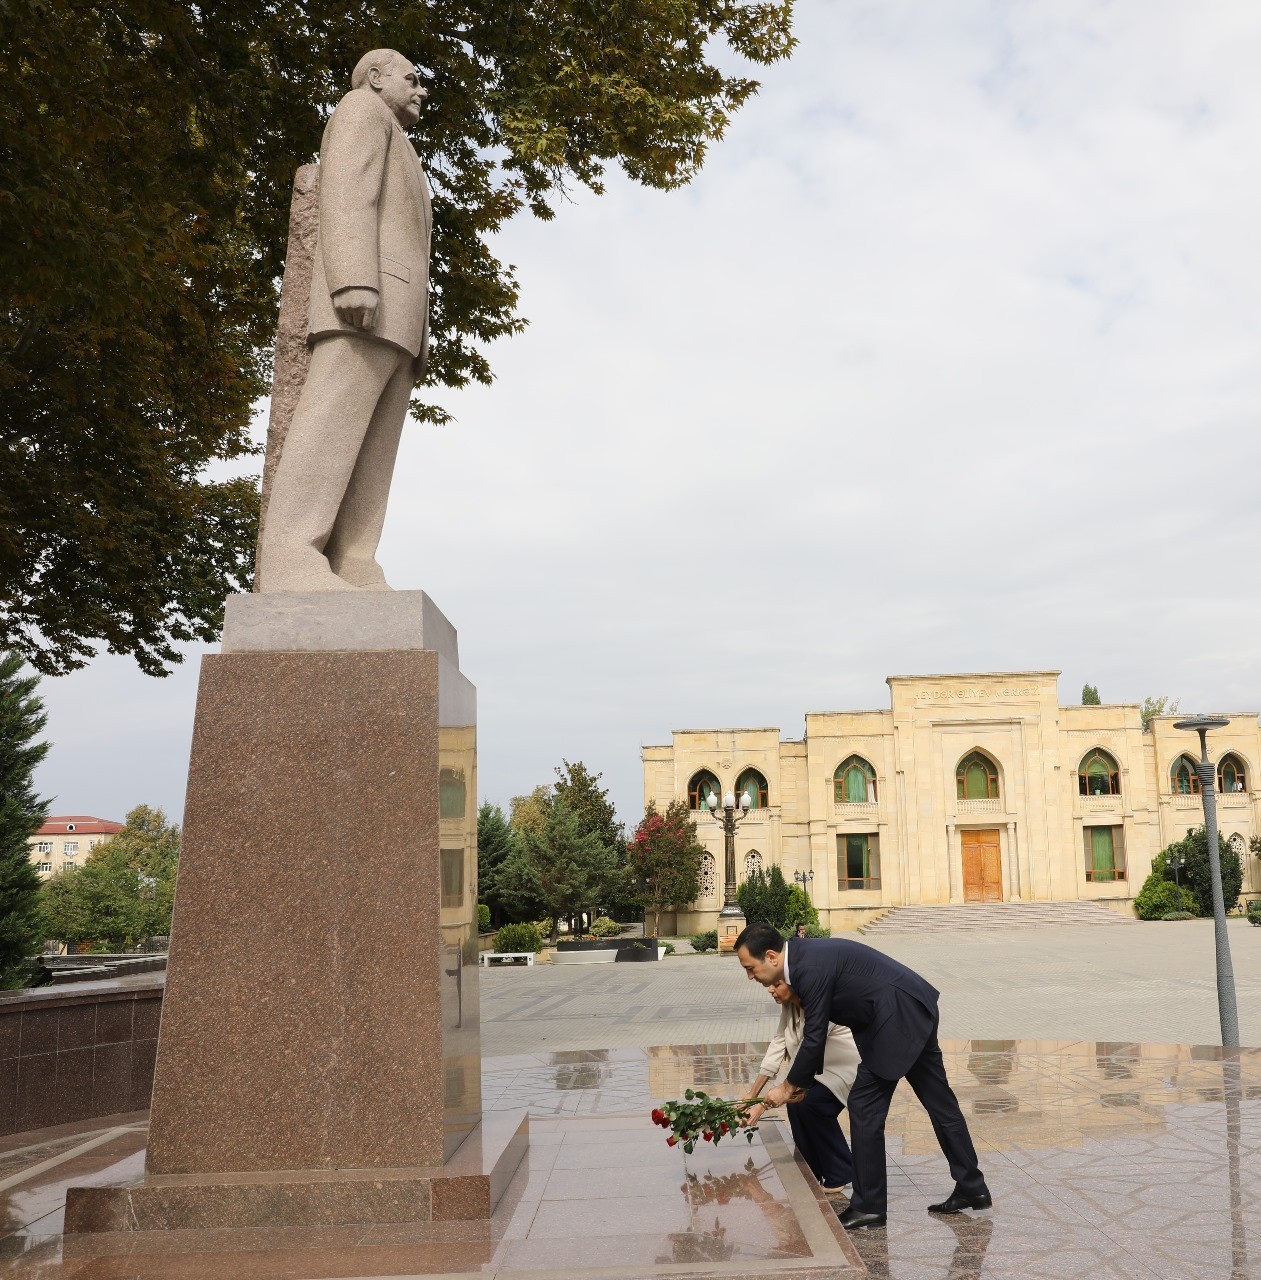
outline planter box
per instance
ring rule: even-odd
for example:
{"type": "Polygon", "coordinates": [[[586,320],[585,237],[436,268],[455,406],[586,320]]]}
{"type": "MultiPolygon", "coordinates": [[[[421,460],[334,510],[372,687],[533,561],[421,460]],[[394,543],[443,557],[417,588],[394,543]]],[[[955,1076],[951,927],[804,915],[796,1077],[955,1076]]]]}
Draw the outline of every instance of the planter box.
{"type": "Polygon", "coordinates": [[[574,950],[566,952],[559,951],[559,946],[552,956],[552,963],[559,964],[577,964],[614,963],[618,958],[618,953],[615,949],[593,950],[574,950]]]}
{"type": "Polygon", "coordinates": [[[647,945],[637,947],[631,946],[619,948],[615,954],[617,962],[656,962],[658,958],[658,949],[654,939],[647,945]]]}
{"type": "Polygon", "coordinates": [[[583,939],[561,939],[556,944],[557,951],[598,950],[619,950],[641,943],[646,947],[654,947],[658,945],[656,937],[623,936],[615,938],[583,939]]]}
{"type": "Polygon", "coordinates": [[[658,957],[658,945],[655,937],[645,938],[627,936],[616,938],[557,941],[554,959],[560,963],[595,963],[611,961],[626,962],[655,961],[658,957]]]}

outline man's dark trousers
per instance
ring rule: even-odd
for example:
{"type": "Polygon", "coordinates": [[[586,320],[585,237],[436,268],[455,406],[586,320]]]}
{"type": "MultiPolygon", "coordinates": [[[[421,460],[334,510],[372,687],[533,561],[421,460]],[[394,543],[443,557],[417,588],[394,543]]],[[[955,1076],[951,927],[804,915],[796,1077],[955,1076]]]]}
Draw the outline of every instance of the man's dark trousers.
{"type": "Polygon", "coordinates": [[[786,1109],[794,1143],[817,1180],[826,1187],[840,1187],[852,1182],[853,1167],[850,1150],[837,1120],[844,1106],[827,1087],[816,1081],[800,1102],[788,1104],[786,1109]]]}
{"type": "MultiPolygon", "coordinates": [[[[854,1172],[852,1206],[865,1212],[884,1214],[887,1210],[887,1176],[885,1142],[885,1122],[898,1081],[877,1077],[861,1061],[848,1099],[854,1172]]],[[[969,1194],[979,1194],[986,1185],[978,1166],[978,1157],[958,1101],[948,1082],[935,1031],[904,1077],[929,1115],[935,1133],[959,1190],[969,1194]]]]}

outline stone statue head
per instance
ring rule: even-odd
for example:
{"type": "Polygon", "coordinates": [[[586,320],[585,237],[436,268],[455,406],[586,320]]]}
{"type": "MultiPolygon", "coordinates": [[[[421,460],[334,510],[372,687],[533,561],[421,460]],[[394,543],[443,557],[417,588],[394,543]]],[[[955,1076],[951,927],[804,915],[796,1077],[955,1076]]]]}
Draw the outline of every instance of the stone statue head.
{"type": "Polygon", "coordinates": [[[412,63],[395,50],[385,48],[374,50],[364,55],[356,65],[351,78],[352,90],[366,86],[376,92],[395,117],[402,128],[409,128],[417,123],[423,103],[428,96],[412,63]]]}

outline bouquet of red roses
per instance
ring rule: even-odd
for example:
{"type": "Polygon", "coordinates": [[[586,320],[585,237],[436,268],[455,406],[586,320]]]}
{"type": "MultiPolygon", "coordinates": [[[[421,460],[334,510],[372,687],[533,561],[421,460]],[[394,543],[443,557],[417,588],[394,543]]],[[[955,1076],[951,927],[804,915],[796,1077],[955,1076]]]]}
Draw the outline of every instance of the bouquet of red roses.
{"type": "MultiPolygon", "coordinates": [[[[718,1143],[724,1135],[732,1134],[745,1125],[750,1110],[755,1106],[764,1104],[759,1098],[736,1101],[711,1097],[704,1092],[687,1089],[683,1101],[668,1101],[650,1113],[653,1123],[671,1132],[666,1141],[671,1147],[681,1143],[685,1153],[692,1154],[697,1140],[718,1143]]],[[[757,1125],[742,1129],[750,1143],[757,1125]]]]}

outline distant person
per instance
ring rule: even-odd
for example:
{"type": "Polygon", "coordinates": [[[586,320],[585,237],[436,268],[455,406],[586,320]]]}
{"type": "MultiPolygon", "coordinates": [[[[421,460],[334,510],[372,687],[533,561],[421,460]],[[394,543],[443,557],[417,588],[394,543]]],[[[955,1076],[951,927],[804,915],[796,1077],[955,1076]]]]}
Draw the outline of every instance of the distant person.
{"type": "Polygon", "coordinates": [[[736,940],[736,954],[748,977],[765,985],[787,982],[798,995],[804,1010],[804,1036],[786,1080],[766,1093],[767,1105],[804,1100],[823,1067],[830,1024],[838,1023],[852,1030],[861,1060],[848,1097],[853,1163],[853,1196],[840,1221],[847,1230],[884,1226],[887,1213],[887,1175],[884,1135],[885,1122],[898,1081],[905,1077],[927,1112],[956,1184],[945,1201],[928,1206],[931,1213],[954,1214],[966,1209],[988,1209],[992,1202],[964,1116],[948,1081],[937,1040],[939,994],[924,978],[873,948],[845,939],[793,939],[789,944],[770,926],[756,924],[746,927],[736,940]]]}
{"type": "MultiPolygon", "coordinates": [[[[802,1100],[788,1103],[786,1110],[793,1138],[799,1152],[826,1193],[840,1193],[852,1180],[852,1155],[838,1121],[859,1066],[859,1054],[850,1030],[837,1024],[828,1025],[823,1066],[802,1100]]],[[[771,984],[767,989],[781,1008],[778,1029],[769,1044],[750,1096],[759,1097],[767,1084],[777,1078],[798,1054],[805,1027],[803,1008],[793,989],[785,981],[771,984]]],[[[756,1123],[765,1108],[756,1106],[750,1114],[750,1123],[756,1123]]]]}
{"type": "Polygon", "coordinates": [[[803,923],[799,923],[796,927],[794,936],[799,939],[803,939],[807,937],[807,926],[803,923]]]}

